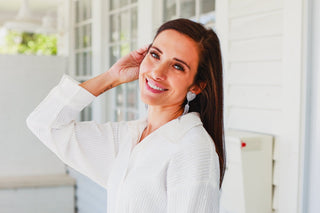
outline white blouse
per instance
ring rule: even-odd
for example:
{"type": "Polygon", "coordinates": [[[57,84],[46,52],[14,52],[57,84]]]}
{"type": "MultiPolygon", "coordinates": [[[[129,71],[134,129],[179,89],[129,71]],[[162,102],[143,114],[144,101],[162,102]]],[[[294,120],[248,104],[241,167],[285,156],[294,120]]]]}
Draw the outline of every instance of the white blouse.
{"type": "Polygon", "coordinates": [[[138,143],[142,133],[147,124],[147,119],[125,122],[109,122],[101,124],[94,121],[76,122],[75,118],[83,108],[90,104],[97,97],[79,85],[80,83],[64,73],[58,85],[53,88],[45,98],[28,117],[26,121],[29,128],[38,138],[66,164],[95,181],[107,190],[107,213],[218,213],[220,193],[219,186],[219,162],[213,141],[203,126],[198,113],[192,112],[171,121],[162,126],[138,143]]]}

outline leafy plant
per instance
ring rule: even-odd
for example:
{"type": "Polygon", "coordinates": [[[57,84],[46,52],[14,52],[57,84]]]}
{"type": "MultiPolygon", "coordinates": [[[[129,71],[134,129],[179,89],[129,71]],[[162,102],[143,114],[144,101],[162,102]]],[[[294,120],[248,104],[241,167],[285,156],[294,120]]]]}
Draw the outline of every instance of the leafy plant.
{"type": "Polygon", "coordinates": [[[50,35],[31,33],[24,32],[8,31],[4,37],[4,41],[0,42],[0,54],[16,54],[49,55],[57,55],[57,35],[50,35]]]}

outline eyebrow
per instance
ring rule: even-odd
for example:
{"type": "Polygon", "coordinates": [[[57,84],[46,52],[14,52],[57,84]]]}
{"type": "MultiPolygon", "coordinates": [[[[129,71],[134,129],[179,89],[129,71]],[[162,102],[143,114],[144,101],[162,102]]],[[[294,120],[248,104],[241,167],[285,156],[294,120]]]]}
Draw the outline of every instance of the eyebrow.
{"type": "MultiPolygon", "coordinates": [[[[173,59],[181,63],[182,63],[186,66],[191,70],[190,66],[185,62],[183,60],[176,58],[173,59]]],[[[152,46],[150,47],[155,49],[162,54],[164,53],[157,47],[152,45],[152,46]]]]}

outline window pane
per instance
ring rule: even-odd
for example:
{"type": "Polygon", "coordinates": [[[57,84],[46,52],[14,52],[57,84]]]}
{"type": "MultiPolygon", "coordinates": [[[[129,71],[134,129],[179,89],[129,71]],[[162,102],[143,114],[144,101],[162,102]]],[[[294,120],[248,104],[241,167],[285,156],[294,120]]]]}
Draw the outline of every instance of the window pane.
{"type": "Polygon", "coordinates": [[[75,9],[76,19],[76,23],[80,21],[80,2],[79,1],[75,1],[75,9]]]}
{"type": "Polygon", "coordinates": [[[124,104],[124,89],[125,85],[122,84],[122,85],[117,86],[116,89],[116,106],[118,107],[122,107],[124,104]]]}
{"type": "Polygon", "coordinates": [[[124,115],[123,110],[119,109],[116,109],[115,112],[115,121],[123,121],[124,119],[124,115]]]}
{"type": "Polygon", "coordinates": [[[127,120],[135,120],[137,116],[136,117],[136,113],[132,112],[128,111],[130,112],[127,112],[127,120]]]}
{"type": "Polygon", "coordinates": [[[81,54],[83,54],[82,59],[82,65],[83,63],[82,67],[83,67],[81,75],[86,75],[87,73],[87,53],[85,52],[83,53],[81,54]]]}
{"type": "Polygon", "coordinates": [[[135,6],[133,9],[132,7],[131,14],[131,38],[133,39],[137,38],[137,9],[135,6]]]}
{"type": "Polygon", "coordinates": [[[77,27],[75,30],[75,49],[78,49],[80,46],[80,39],[79,32],[80,34],[79,30],[81,30],[77,27]]]}
{"type": "Polygon", "coordinates": [[[167,21],[171,19],[175,18],[176,14],[176,1],[174,0],[164,0],[164,7],[163,5],[164,12],[163,10],[164,17],[164,21],[167,21]]]}
{"type": "Polygon", "coordinates": [[[132,108],[136,108],[137,106],[138,99],[137,95],[138,89],[138,81],[133,81],[135,82],[131,82],[127,84],[127,106],[132,108]]]}
{"type": "Polygon", "coordinates": [[[87,24],[89,25],[86,25],[82,27],[82,31],[84,35],[83,36],[83,46],[84,48],[92,46],[91,45],[91,24],[87,24]]]}
{"type": "Polygon", "coordinates": [[[120,7],[124,7],[124,6],[128,5],[128,0],[120,0],[120,7]]]}
{"type": "Polygon", "coordinates": [[[201,11],[200,11],[203,15],[203,13],[207,13],[215,10],[215,0],[201,0],[200,5],[201,3],[201,11]]]}
{"type": "Polygon", "coordinates": [[[77,76],[82,74],[82,55],[81,53],[77,53],[76,56],[76,74],[77,76]]]}
{"type": "Polygon", "coordinates": [[[80,5],[81,11],[81,21],[88,19],[87,18],[87,12],[85,2],[85,0],[80,0],[80,3],[81,7],[80,5]]]}
{"type": "Polygon", "coordinates": [[[130,15],[128,10],[123,12],[122,12],[120,16],[121,16],[120,21],[120,39],[121,41],[125,41],[129,39],[129,35],[130,27],[129,29],[130,19],[130,15]]]}
{"type": "Polygon", "coordinates": [[[85,18],[86,19],[90,19],[91,17],[91,0],[84,0],[83,3],[83,7],[85,15],[84,19],[85,18]]]}
{"type": "Polygon", "coordinates": [[[118,46],[111,46],[110,49],[110,66],[111,66],[118,60],[119,54],[119,50],[118,46]]]}
{"type": "Polygon", "coordinates": [[[83,33],[84,35],[83,27],[77,27],[76,29],[76,33],[78,38],[76,39],[78,39],[77,43],[76,47],[77,45],[77,49],[83,48],[83,33]]]}
{"type": "Polygon", "coordinates": [[[120,53],[121,53],[120,57],[122,57],[126,55],[130,52],[130,45],[127,41],[126,43],[121,44],[121,48],[120,53]]]}
{"type": "Polygon", "coordinates": [[[131,44],[131,50],[135,50],[138,49],[137,44],[136,40],[135,42],[134,40],[131,44]]]}
{"type": "Polygon", "coordinates": [[[86,62],[85,75],[91,75],[92,73],[92,52],[88,52],[86,55],[86,62]]]}
{"type": "Polygon", "coordinates": [[[118,29],[118,15],[111,15],[110,18],[110,41],[113,42],[117,41],[119,36],[118,29]]]}
{"type": "Polygon", "coordinates": [[[118,6],[118,0],[110,0],[110,10],[116,9],[118,6]]]}
{"type": "Polygon", "coordinates": [[[195,0],[182,0],[180,1],[181,3],[181,17],[185,18],[189,18],[195,16],[195,0]]]}

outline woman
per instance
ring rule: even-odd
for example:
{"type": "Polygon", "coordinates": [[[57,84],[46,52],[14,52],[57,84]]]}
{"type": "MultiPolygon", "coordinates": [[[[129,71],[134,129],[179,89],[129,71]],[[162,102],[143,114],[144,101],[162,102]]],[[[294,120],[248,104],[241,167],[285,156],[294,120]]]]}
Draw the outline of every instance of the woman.
{"type": "Polygon", "coordinates": [[[27,124],[33,133],[64,162],[106,188],[108,193],[108,213],[132,212],[137,213],[187,213],[217,213],[219,209],[219,194],[225,168],[225,161],[223,131],[223,110],[222,67],[219,41],[214,31],[205,29],[202,25],[186,19],[177,19],[163,24],[159,29],[151,45],[132,52],[115,63],[108,71],[80,84],[65,74],[59,83],[27,118],[27,124]],[[148,114],[146,119],[126,122],[110,122],[99,124],[93,121],[85,122],[74,122],[75,116],[98,96],[104,92],[119,85],[139,78],[141,100],[148,105],[148,114]]]}

